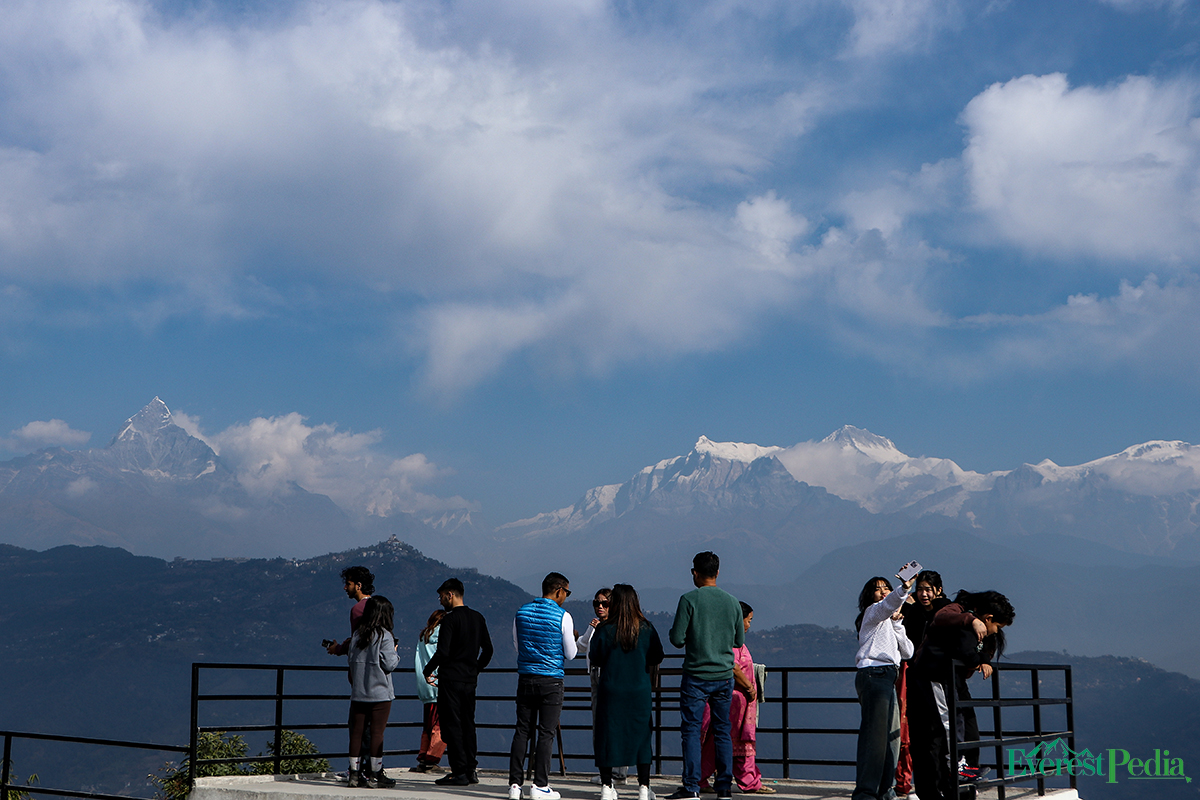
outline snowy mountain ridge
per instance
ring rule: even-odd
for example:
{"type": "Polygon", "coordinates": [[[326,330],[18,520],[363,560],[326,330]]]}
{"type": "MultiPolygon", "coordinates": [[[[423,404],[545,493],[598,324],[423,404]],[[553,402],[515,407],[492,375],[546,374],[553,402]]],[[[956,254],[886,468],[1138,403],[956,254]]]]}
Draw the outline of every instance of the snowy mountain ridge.
{"type": "Polygon", "coordinates": [[[1065,532],[1146,553],[1171,551],[1179,542],[1193,540],[1200,529],[1200,448],[1181,441],[1149,441],[1077,466],[1060,466],[1049,460],[986,474],[964,469],[951,459],[906,455],[890,439],[847,424],[823,439],[784,447],[735,442],[715,442],[702,435],[690,452],[643,468],[624,483],[592,487],[573,505],[500,526],[495,532],[500,541],[529,541],[587,532],[597,525],[617,521],[638,509],[678,518],[702,508],[716,514],[735,513],[749,525],[755,510],[807,502],[797,492],[807,484],[874,515],[899,515],[938,527],[945,525],[1019,535],[1042,532],[1065,532]]]}

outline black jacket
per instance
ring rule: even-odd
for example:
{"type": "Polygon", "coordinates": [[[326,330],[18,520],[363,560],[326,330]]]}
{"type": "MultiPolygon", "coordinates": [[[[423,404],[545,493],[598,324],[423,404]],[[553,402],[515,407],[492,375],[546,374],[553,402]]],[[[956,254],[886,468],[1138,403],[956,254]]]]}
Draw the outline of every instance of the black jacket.
{"type": "Polygon", "coordinates": [[[436,652],[422,671],[426,678],[438,669],[439,681],[454,681],[475,683],[479,673],[489,664],[493,654],[493,647],[484,617],[478,612],[466,606],[459,606],[448,612],[441,622],[436,652]]]}

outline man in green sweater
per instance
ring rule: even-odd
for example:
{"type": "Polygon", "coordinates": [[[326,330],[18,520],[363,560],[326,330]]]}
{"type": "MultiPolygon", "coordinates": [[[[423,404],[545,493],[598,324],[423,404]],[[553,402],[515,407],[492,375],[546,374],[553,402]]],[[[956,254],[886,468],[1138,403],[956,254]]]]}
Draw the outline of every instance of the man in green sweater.
{"type": "Polygon", "coordinates": [[[741,607],[736,598],[716,586],[719,569],[719,557],[706,550],[693,558],[692,578],[696,589],[683,595],[680,599],[669,637],[673,646],[685,648],[680,703],[683,759],[683,786],[666,800],[685,800],[699,797],[701,753],[701,726],[705,705],[710,709],[717,770],[714,786],[719,800],[732,797],[732,746],[730,722],[730,705],[733,687],[734,648],[744,644],[744,629],[741,607]]]}

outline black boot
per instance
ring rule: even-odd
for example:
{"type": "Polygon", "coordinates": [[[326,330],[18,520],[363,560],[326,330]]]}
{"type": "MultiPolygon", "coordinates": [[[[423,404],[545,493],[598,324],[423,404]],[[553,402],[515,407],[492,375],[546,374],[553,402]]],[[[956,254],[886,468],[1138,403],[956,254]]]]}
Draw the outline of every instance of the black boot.
{"type": "Polygon", "coordinates": [[[390,789],[396,787],[397,781],[387,776],[382,767],[377,771],[373,772],[372,777],[372,788],[390,789]]]}
{"type": "Polygon", "coordinates": [[[348,784],[351,788],[367,786],[362,770],[352,769],[348,771],[348,784]]]}

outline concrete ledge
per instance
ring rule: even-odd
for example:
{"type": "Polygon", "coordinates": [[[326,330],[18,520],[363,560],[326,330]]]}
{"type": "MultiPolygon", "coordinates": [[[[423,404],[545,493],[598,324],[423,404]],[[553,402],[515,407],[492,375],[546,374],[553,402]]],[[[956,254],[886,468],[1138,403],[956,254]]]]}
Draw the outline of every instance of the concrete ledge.
{"type": "MultiPolygon", "coordinates": [[[[333,772],[302,775],[209,777],[198,779],[189,800],[323,800],[327,798],[374,798],[378,800],[507,800],[507,774],[499,771],[480,770],[480,783],[469,787],[439,787],[433,783],[439,775],[409,772],[405,769],[393,768],[385,771],[398,782],[396,788],[385,790],[350,787],[333,772]]],[[[776,800],[843,800],[851,796],[854,787],[851,783],[796,780],[766,780],[765,784],[776,790],[776,800]]],[[[599,787],[591,782],[591,775],[571,774],[551,777],[551,786],[561,793],[563,800],[599,800],[599,787]]],[[[653,776],[651,788],[661,797],[672,792],[680,784],[677,776],[653,776]]],[[[1007,788],[1006,797],[1016,799],[1037,797],[1036,785],[1031,783],[1007,788]]],[[[1045,797],[1055,800],[1081,800],[1077,792],[1071,789],[1048,790],[1045,797]]],[[[637,800],[636,784],[617,787],[619,800],[637,800]]],[[[995,789],[979,792],[979,798],[997,798],[995,789]]],[[[702,795],[702,800],[711,800],[710,795],[702,795]]],[[[750,797],[736,792],[737,797],[750,797]]]]}

